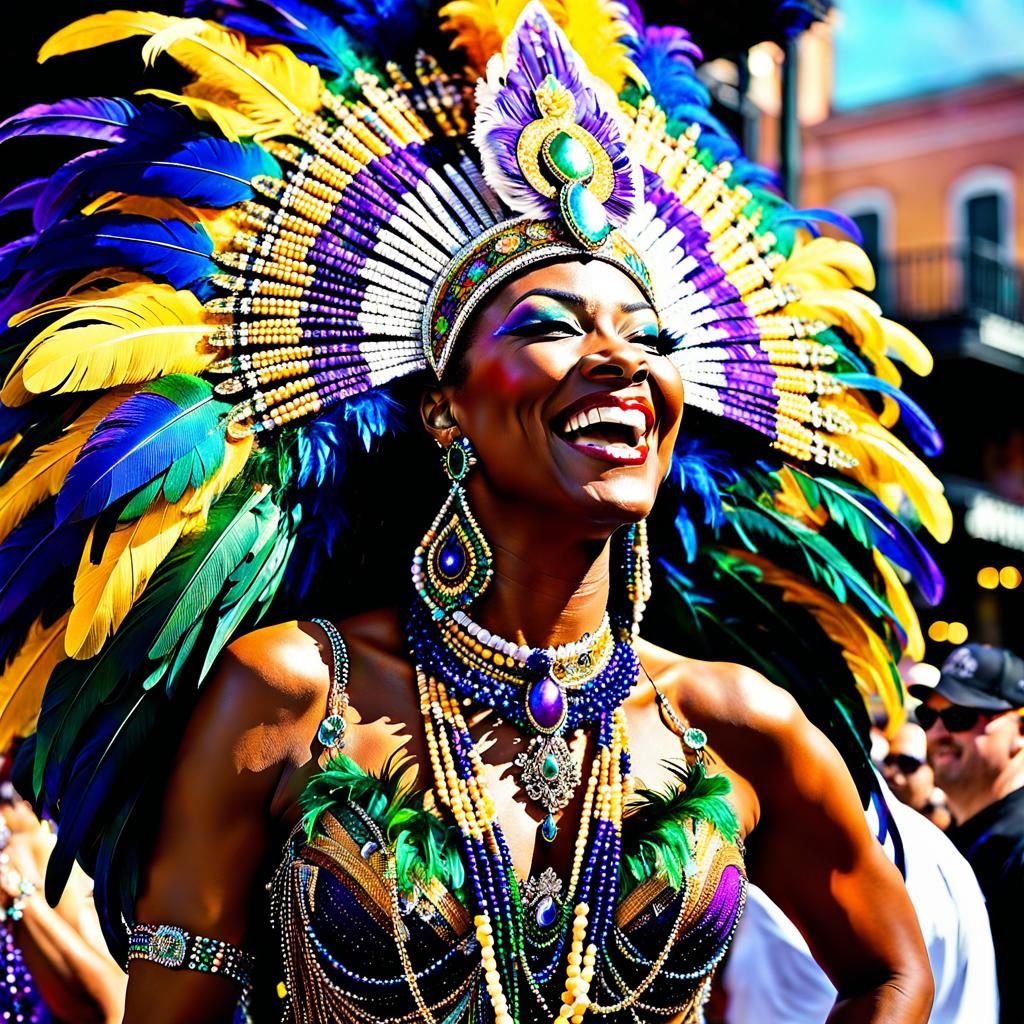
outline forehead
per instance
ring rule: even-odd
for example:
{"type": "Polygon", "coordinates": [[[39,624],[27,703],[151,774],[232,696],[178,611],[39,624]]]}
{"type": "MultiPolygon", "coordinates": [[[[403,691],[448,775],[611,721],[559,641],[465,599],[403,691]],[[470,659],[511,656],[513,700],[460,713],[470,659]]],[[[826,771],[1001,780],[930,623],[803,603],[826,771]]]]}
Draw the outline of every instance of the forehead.
{"type": "Polygon", "coordinates": [[[560,260],[517,275],[503,285],[485,302],[484,311],[503,315],[513,306],[530,293],[540,290],[552,293],[549,297],[537,296],[539,302],[557,302],[571,308],[579,306],[590,312],[613,311],[624,309],[654,313],[649,302],[635,282],[625,273],[609,263],[595,259],[585,260],[560,260]]]}

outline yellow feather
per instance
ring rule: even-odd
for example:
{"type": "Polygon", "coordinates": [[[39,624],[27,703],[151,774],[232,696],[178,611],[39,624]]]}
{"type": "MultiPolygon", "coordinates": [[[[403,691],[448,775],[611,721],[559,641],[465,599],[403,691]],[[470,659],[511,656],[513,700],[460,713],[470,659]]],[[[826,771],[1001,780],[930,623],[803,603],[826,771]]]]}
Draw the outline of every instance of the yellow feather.
{"type": "Polygon", "coordinates": [[[183,512],[184,498],[173,504],[158,497],[139,519],[117,527],[106,542],[99,564],[89,560],[96,527],[90,532],[75,579],[73,604],[64,641],[65,651],[72,658],[87,659],[98,653],[109,635],[116,630],[144,590],[153,573],[180,537],[188,518],[183,512]]]}
{"type": "Polygon", "coordinates": [[[885,642],[848,604],[842,604],[802,578],[778,567],[764,558],[744,552],[735,552],[738,556],[758,567],[766,584],[781,588],[784,600],[803,606],[815,619],[829,638],[838,645],[865,701],[872,695],[879,696],[888,715],[898,714],[902,704],[902,686],[894,671],[893,662],[885,642]]]}
{"type": "Polygon", "coordinates": [[[29,511],[47,498],[58,492],[68,471],[100,420],[111,412],[134,392],[134,388],[124,387],[106,393],[77,417],[66,429],[61,437],[37,449],[27,461],[0,488],[0,541],[6,538],[29,511]]]}
{"type": "MultiPolygon", "coordinates": [[[[79,282],[80,287],[76,290],[43,302],[14,314],[9,321],[10,326],[17,326],[42,315],[67,309],[72,309],[91,304],[101,304],[105,301],[115,299],[131,292],[138,286],[138,282],[125,282],[107,288],[95,287],[86,287],[87,282],[79,282]]],[[[149,278],[140,278],[139,282],[152,283],[149,278]]]]}
{"type": "Polygon", "coordinates": [[[231,107],[206,99],[184,95],[161,89],[153,88],[139,91],[139,96],[152,96],[185,107],[198,119],[212,121],[229,141],[238,142],[241,138],[254,135],[259,129],[258,125],[231,107]]]}
{"type": "Polygon", "coordinates": [[[886,349],[900,359],[913,371],[922,377],[928,375],[933,369],[933,358],[931,353],[923,343],[908,329],[903,325],[882,317],[880,321],[885,337],[886,349]]]}
{"type": "Polygon", "coordinates": [[[802,289],[809,290],[825,287],[846,288],[852,285],[870,292],[875,286],[875,273],[867,254],[852,242],[822,236],[817,238],[799,240],[787,260],[775,270],[775,280],[779,283],[793,283],[802,289]]]}
{"type": "Polygon", "coordinates": [[[442,30],[453,34],[452,48],[461,50],[465,56],[468,68],[475,76],[484,77],[487,62],[491,56],[500,51],[505,38],[510,34],[516,20],[526,5],[526,0],[453,0],[439,8],[442,30]]]}
{"type": "Polygon", "coordinates": [[[88,216],[100,211],[108,212],[114,211],[148,217],[154,219],[179,221],[184,223],[193,224],[200,218],[197,210],[188,206],[180,200],[161,197],[135,196],[117,193],[107,193],[83,207],[82,213],[88,216]]]}
{"type": "Polygon", "coordinates": [[[940,481],[909,449],[877,422],[871,414],[848,408],[857,425],[856,434],[831,438],[857,460],[857,465],[848,471],[852,477],[874,492],[893,512],[899,512],[904,498],[912,505],[925,528],[942,544],[948,540],[952,531],[952,514],[940,481]]]}
{"type": "Polygon", "coordinates": [[[17,653],[0,675],[0,749],[7,750],[14,739],[28,736],[35,727],[44,690],[53,670],[64,658],[63,638],[68,619],[68,612],[49,626],[43,627],[41,619],[35,621],[30,628],[27,636],[17,653]]]}
{"type": "Polygon", "coordinates": [[[562,23],[570,43],[586,64],[591,73],[609,85],[617,96],[629,79],[645,85],[646,79],[629,56],[630,50],[627,40],[635,37],[636,33],[629,21],[626,6],[617,0],[562,0],[562,23]]]}
{"type": "Polygon", "coordinates": [[[147,64],[165,52],[198,78],[186,90],[188,96],[203,100],[229,95],[239,111],[236,123],[245,122],[256,128],[243,133],[259,139],[294,133],[296,118],[318,110],[321,82],[318,69],[298,59],[290,50],[281,45],[249,46],[241,34],[195,18],[178,18],[152,13],[117,11],[82,18],[50,38],[40,52],[40,60],[140,35],[150,36],[142,51],[147,64]]]}
{"type": "Polygon", "coordinates": [[[783,466],[777,475],[782,487],[774,496],[774,503],[777,510],[819,530],[827,523],[829,517],[824,507],[812,508],[799,485],[793,472],[789,467],[783,466]]]}
{"type": "Polygon", "coordinates": [[[873,552],[873,559],[885,585],[886,599],[907,636],[904,651],[905,655],[914,661],[920,661],[925,655],[925,645],[917,613],[913,606],[906,589],[891,563],[876,548],[873,552]]]}
{"type": "Polygon", "coordinates": [[[20,404],[25,396],[98,390],[127,383],[141,383],[169,373],[200,373],[217,355],[202,345],[212,329],[203,322],[202,303],[190,292],[159,284],[144,284],[100,302],[84,303],[51,323],[31,341],[11,371],[0,397],[8,405],[20,404]]]}
{"type": "Polygon", "coordinates": [[[188,33],[175,27],[149,40],[145,53],[151,58],[164,51],[197,77],[184,91],[190,99],[222,101],[230,96],[240,115],[257,129],[246,133],[259,140],[295,133],[296,120],[318,110],[321,85],[319,70],[296,57],[289,49],[281,45],[247,46],[244,35],[189,18],[192,28],[188,33]]]}
{"type": "Polygon", "coordinates": [[[138,35],[154,35],[180,19],[153,12],[136,12],[124,10],[116,10],[79,19],[63,28],[49,38],[40,49],[38,59],[41,64],[55,56],[64,55],[131,38],[138,35]]]}
{"type": "MultiPolygon", "coordinates": [[[[563,29],[570,44],[583,60],[592,74],[607,83],[617,95],[628,78],[643,84],[646,80],[629,55],[629,46],[624,40],[636,35],[628,20],[626,7],[617,0],[542,0],[542,5],[554,21],[563,29]]],[[[529,0],[453,0],[440,8],[439,14],[443,30],[454,34],[453,48],[461,49],[466,56],[467,66],[475,76],[484,76],[488,59],[502,49],[503,44],[514,28],[516,21],[527,6],[529,0]]],[[[613,98],[612,109],[618,109],[613,98]]]]}

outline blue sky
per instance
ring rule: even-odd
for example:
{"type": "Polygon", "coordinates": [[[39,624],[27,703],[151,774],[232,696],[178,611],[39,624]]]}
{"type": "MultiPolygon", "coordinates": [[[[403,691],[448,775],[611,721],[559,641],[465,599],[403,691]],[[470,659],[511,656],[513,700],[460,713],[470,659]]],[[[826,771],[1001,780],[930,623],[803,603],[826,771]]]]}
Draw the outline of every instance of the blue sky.
{"type": "Polygon", "coordinates": [[[836,65],[834,107],[846,109],[957,85],[1007,71],[1024,71],[1024,0],[839,0],[839,23],[836,29],[836,65]]]}

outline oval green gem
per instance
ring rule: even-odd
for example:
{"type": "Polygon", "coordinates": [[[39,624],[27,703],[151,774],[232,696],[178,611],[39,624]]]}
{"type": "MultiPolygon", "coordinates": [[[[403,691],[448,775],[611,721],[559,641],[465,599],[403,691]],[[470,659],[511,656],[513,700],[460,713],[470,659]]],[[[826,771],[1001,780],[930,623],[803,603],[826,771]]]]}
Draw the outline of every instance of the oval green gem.
{"type": "Polygon", "coordinates": [[[594,162],[585,145],[564,131],[559,131],[552,139],[547,149],[548,159],[554,171],[561,177],[569,181],[583,181],[589,179],[594,174],[594,162]]]}
{"type": "Polygon", "coordinates": [[[568,226],[584,241],[596,245],[606,238],[611,229],[604,206],[588,188],[578,183],[565,187],[566,194],[563,208],[567,214],[568,226]]]}
{"type": "Polygon", "coordinates": [[[451,479],[455,481],[461,480],[465,475],[468,469],[468,462],[465,450],[459,442],[455,442],[446,449],[445,456],[448,473],[451,479]]]}
{"type": "Polygon", "coordinates": [[[703,749],[707,742],[707,736],[704,731],[696,727],[689,727],[684,732],[683,739],[687,746],[696,751],[703,749]]]}
{"type": "Polygon", "coordinates": [[[542,776],[549,781],[555,779],[559,773],[559,765],[554,755],[548,754],[543,761],[541,769],[542,776]]]}

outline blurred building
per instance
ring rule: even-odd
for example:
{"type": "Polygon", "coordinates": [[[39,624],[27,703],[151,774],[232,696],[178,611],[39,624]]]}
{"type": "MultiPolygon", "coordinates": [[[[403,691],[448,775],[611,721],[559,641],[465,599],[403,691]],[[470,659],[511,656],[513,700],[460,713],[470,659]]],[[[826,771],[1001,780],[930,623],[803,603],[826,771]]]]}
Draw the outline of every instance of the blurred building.
{"type": "Polygon", "coordinates": [[[762,162],[785,169],[786,115],[800,124],[799,176],[789,178],[791,197],[803,207],[836,207],[856,220],[879,276],[873,294],[888,315],[912,327],[935,354],[935,371],[922,381],[907,372],[904,389],[933,415],[946,444],[935,464],[955,512],[954,538],[935,552],[947,578],[946,598],[937,609],[921,609],[932,663],[966,638],[1024,648],[1024,281],[1024,8],[1015,0],[909,0],[896,6],[886,0],[842,0],[826,25],[816,24],[786,51],[767,42],[741,56],[711,62],[703,68],[715,98],[762,162]],[[786,57],[793,108],[786,111],[786,57]]]}
{"type": "MultiPolygon", "coordinates": [[[[790,183],[801,207],[836,207],[856,220],[879,277],[873,294],[888,314],[917,332],[935,353],[935,372],[923,381],[907,373],[904,388],[933,415],[946,444],[935,466],[947,489],[955,520],[953,541],[936,552],[947,579],[944,603],[921,614],[929,635],[929,659],[938,662],[951,645],[970,639],[1024,646],[1024,402],[1024,7],[1010,0],[912,0],[896,5],[884,0],[844,0],[827,26],[817,25],[801,37],[798,51],[789,53],[801,128],[800,175],[790,183]]],[[[767,164],[784,165],[784,61],[781,49],[765,43],[734,61],[715,60],[706,69],[715,96],[733,115],[749,147],[767,164]]]]}

